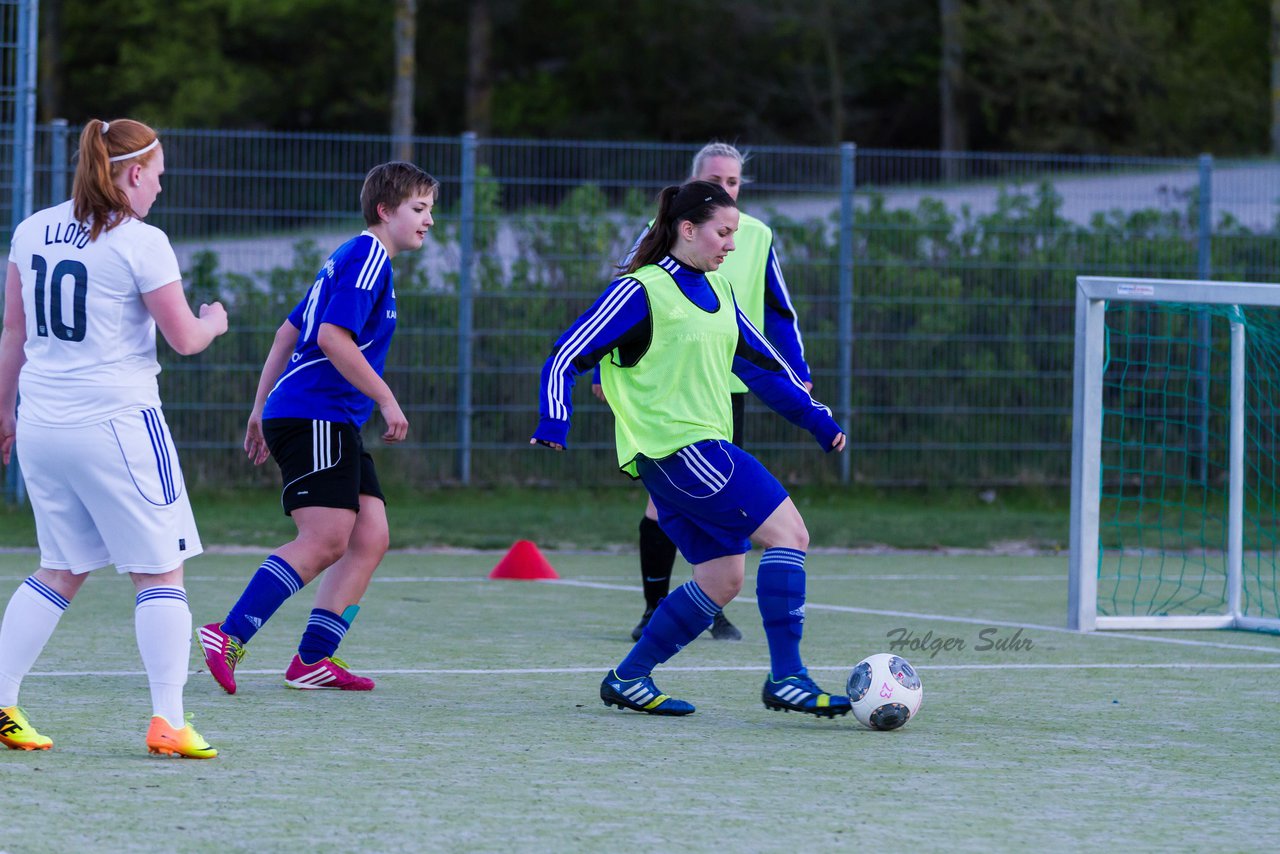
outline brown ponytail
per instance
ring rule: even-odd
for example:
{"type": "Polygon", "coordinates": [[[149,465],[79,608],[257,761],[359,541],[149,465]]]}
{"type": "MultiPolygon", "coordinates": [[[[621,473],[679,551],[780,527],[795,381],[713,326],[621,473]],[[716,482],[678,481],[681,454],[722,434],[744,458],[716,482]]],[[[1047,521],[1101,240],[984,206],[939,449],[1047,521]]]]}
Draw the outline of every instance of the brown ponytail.
{"type": "Polygon", "coordinates": [[[91,118],[82,131],[72,193],[74,215],[77,221],[88,226],[92,240],[134,216],[126,193],[114,183],[120,172],[134,165],[144,165],[154,156],[155,148],[130,159],[112,162],[110,158],[141,151],[158,139],[156,132],[143,123],[128,119],[120,119],[107,122],[91,118]]]}
{"type": "Polygon", "coordinates": [[[667,187],[660,191],[658,198],[659,207],[652,226],[638,245],[630,262],[623,271],[629,274],[642,267],[659,262],[666,256],[675,242],[679,223],[686,220],[698,225],[710,220],[717,210],[724,207],[736,207],[735,202],[720,185],[704,181],[691,181],[683,185],[667,187]]]}

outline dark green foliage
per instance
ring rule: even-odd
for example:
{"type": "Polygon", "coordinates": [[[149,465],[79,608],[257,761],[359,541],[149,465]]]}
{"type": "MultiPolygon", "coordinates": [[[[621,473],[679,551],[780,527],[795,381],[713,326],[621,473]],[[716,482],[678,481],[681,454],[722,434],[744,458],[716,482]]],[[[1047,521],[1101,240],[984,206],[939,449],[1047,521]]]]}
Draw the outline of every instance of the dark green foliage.
{"type": "MultiPolygon", "coordinates": [[[[576,0],[490,0],[483,6],[491,34],[487,65],[473,66],[472,3],[418,0],[414,128],[421,135],[452,135],[474,129],[483,136],[700,142],[712,138],[767,144],[829,145],[850,139],[865,147],[935,148],[940,138],[938,82],[942,39],[937,0],[818,0],[789,4],[768,0],[654,0],[644,3],[583,3],[576,0]],[[490,97],[487,124],[470,124],[467,89],[482,80],[490,97]]],[[[1262,0],[962,0],[957,111],[968,130],[968,149],[1136,154],[1255,153],[1269,150],[1270,10],[1262,0]]],[[[77,125],[91,117],[132,115],[163,127],[245,128],[383,133],[391,126],[394,3],[341,0],[63,0],[42,5],[41,119],[64,117],[77,125]]]]}

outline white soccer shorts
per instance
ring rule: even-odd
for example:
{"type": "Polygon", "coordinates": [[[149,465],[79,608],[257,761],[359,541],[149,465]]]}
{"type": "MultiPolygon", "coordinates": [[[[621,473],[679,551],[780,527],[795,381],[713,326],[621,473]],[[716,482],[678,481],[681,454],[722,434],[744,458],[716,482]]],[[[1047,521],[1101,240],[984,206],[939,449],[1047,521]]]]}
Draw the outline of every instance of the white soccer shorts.
{"type": "Polygon", "coordinates": [[[20,410],[15,447],[34,512],[42,566],[80,574],[114,563],[118,572],[157,574],[177,569],[188,558],[203,553],[174,445],[160,408],[131,412],[99,424],[57,428],[23,423],[20,410]]]}

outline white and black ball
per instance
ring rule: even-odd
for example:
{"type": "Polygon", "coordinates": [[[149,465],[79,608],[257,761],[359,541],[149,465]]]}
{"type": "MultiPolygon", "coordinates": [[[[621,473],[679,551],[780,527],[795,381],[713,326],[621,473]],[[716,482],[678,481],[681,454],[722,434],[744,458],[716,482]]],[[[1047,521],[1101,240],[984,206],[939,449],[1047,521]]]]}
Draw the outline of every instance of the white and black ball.
{"type": "Polygon", "coordinates": [[[852,712],[858,721],[872,730],[895,730],[905,725],[920,709],[923,696],[922,683],[914,668],[902,657],[887,653],[878,653],[867,657],[855,665],[847,681],[847,691],[852,704],[852,712]]]}

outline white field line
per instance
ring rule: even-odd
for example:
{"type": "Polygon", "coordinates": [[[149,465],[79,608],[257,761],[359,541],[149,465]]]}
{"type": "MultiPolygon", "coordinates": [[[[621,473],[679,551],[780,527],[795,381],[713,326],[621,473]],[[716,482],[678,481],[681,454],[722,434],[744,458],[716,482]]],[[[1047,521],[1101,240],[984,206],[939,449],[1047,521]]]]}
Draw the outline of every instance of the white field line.
{"type": "MultiPolygon", "coordinates": [[[[919,665],[916,669],[923,672],[943,671],[1076,670],[1280,670],[1280,663],[1236,662],[1211,663],[1203,662],[1167,662],[1163,663],[1021,663],[997,664],[919,665]]],[[[363,675],[440,675],[522,676],[599,674],[607,672],[608,665],[534,668],[426,668],[360,669],[363,675]]],[[[751,666],[688,666],[662,665],[662,671],[691,673],[768,672],[768,663],[751,666]]],[[[28,677],[145,677],[145,671],[123,671],[49,671],[28,673],[28,677]]],[[[283,675],[280,669],[251,669],[237,668],[237,675],[283,675]]],[[[808,666],[809,671],[845,672],[850,669],[848,665],[808,666]]]]}
{"type": "MultiPolygon", "coordinates": [[[[849,573],[837,575],[805,573],[808,581],[860,582],[869,581],[913,582],[964,581],[981,581],[1004,582],[1008,581],[1027,582],[1052,582],[1066,584],[1066,574],[1038,575],[943,574],[869,574],[849,573]]],[[[589,582],[596,581],[606,583],[615,576],[575,576],[575,581],[589,582]]]]}
{"type": "MultiPolygon", "coordinates": [[[[955,623],[1075,635],[1081,634],[1063,627],[1012,621],[994,620],[905,611],[873,609],[808,602],[806,609],[955,623]]],[[[1022,664],[920,665],[919,670],[1106,669],[1160,669],[1221,667],[1236,669],[1280,669],[1280,664],[1168,664],[1022,664]]],[[[372,675],[514,675],[594,673],[602,671],[600,667],[568,668],[465,669],[361,670],[372,675]]],[[[1142,635],[1119,632],[1094,632],[1084,635],[1092,639],[1112,638],[1187,646],[1280,654],[1280,648],[1142,635]]],[[[543,584],[638,593],[638,586],[565,579],[536,581],[543,584]]],[[[143,671],[52,671],[48,672],[30,672],[30,676],[90,677],[95,676],[144,676],[143,671]]],[[[466,583],[488,581],[474,576],[450,578],[402,577],[374,577],[373,582],[388,583],[458,582],[466,583]]],[[[758,671],[762,665],[751,667],[694,667],[664,666],[665,671],[711,672],[758,671]]],[[[810,671],[842,671],[848,666],[811,666],[810,671]]],[[[279,670],[238,670],[249,675],[276,675],[279,670]]],[[[739,596],[736,601],[755,603],[754,597],[739,596]]],[[[209,577],[198,580],[215,581],[224,579],[209,577]]]]}
{"type": "MultiPolygon", "coordinates": [[[[990,575],[805,575],[809,581],[889,581],[893,582],[984,581],[999,582],[1010,581],[1067,583],[1064,575],[1026,575],[1022,576],[990,575]]],[[[438,582],[461,583],[487,583],[491,580],[485,576],[461,576],[457,577],[437,576],[384,576],[374,575],[372,583],[423,583],[438,582]]],[[[532,580],[581,586],[599,585],[604,589],[639,591],[639,587],[599,580],[604,577],[581,576],[574,579],[530,579],[532,580]]],[[[187,574],[186,581],[214,582],[224,580],[224,577],[187,574]]],[[[22,582],[27,576],[7,578],[0,577],[0,581],[22,582]]]]}
{"type": "MultiPolygon", "coordinates": [[[[820,610],[941,622],[948,622],[989,627],[1003,627],[1073,635],[1082,634],[1066,627],[1008,621],[903,611],[872,609],[806,602],[806,610],[820,610]]],[[[1174,637],[1161,637],[1109,631],[1084,633],[1085,637],[1096,639],[1120,639],[1188,646],[1262,652],[1280,654],[1280,647],[1273,647],[1194,640],[1174,637]]],[[[634,586],[588,582],[561,579],[543,581],[539,583],[602,589],[636,591],[634,586]]],[[[757,602],[753,597],[739,596],[735,601],[750,603],[757,602]]]]}

